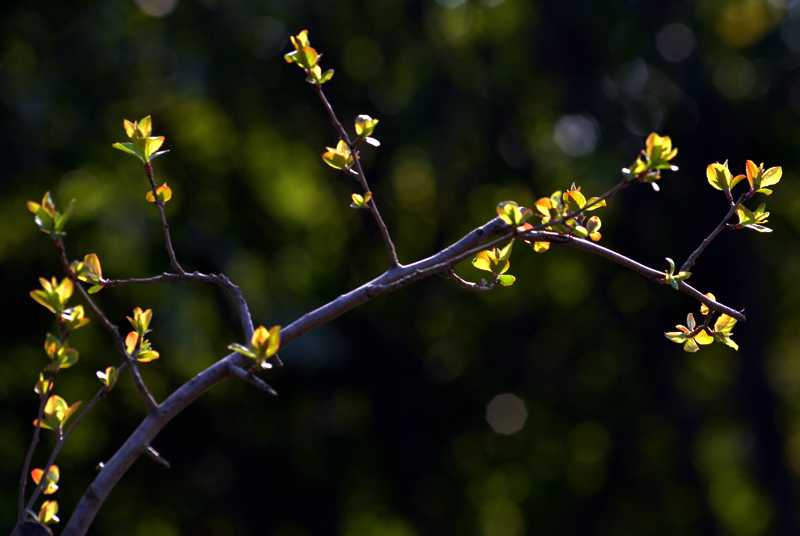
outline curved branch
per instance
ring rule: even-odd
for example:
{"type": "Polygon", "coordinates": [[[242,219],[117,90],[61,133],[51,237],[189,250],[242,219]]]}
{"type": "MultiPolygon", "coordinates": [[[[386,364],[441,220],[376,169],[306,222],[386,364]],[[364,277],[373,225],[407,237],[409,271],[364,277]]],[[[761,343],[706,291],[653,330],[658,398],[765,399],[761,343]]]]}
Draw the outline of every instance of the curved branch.
{"type": "MultiPolygon", "coordinates": [[[[231,376],[237,374],[235,367],[241,369],[249,365],[248,358],[234,352],[193,377],[170,395],[153,411],[147,414],[135,431],[106,463],[79,502],[63,531],[62,536],[77,536],[85,534],[107,496],[139,456],[143,454],[159,431],[171,420],[209,388],[231,376]]],[[[497,236],[510,237],[515,230],[496,218],[474,230],[454,244],[434,255],[410,265],[390,270],[369,282],[308,313],[281,330],[281,345],[284,347],[311,330],[382,294],[386,294],[434,273],[440,273],[471,254],[472,250],[497,236]]]]}
{"type": "Polygon", "coordinates": [[[227,290],[231,296],[236,306],[241,321],[245,341],[249,340],[253,333],[254,327],[249,308],[240,288],[230,281],[228,277],[222,274],[205,274],[198,272],[183,272],[178,274],[170,273],[164,273],[158,276],[147,278],[136,278],[121,280],[102,280],[103,288],[108,288],[132,284],[152,284],[181,281],[200,282],[215,284],[227,290]]]}

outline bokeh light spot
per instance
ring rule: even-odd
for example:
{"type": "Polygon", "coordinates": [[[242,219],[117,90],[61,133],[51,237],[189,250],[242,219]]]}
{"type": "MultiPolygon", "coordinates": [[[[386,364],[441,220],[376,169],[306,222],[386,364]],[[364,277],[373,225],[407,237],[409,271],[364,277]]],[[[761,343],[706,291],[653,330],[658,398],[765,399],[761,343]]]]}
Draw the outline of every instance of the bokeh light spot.
{"type": "Polygon", "coordinates": [[[598,140],[598,132],[595,123],[583,115],[574,114],[576,115],[565,115],[555,124],[553,137],[555,142],[564,153],[570,156],[577,157],[584,156],[595,150],[598,140]]]}
{"type": "Polygon", "coordinates": [[[756,89],[757,77],[755,68],[751,62],[739,56],[727,58],[719,62],[714,72],[714,82],[719,91],[728,98],[733,99],[740,99],[749,96],[756,89]]]}
{"type": "Polygon", "coordinates": [[[136,3],[144,14],[154,17],[163,17],[171,13],[177,5],[178,0],[136,0],[136,3]]]}
{"type": "Polygon", "coordinates": [[[497,433],[508,435],[512,434],[522,429],[527,419],[527,411],[524,403],[521,399],[514,395],[509,393],[495,396],[487,406],[486,415],[486,420],[497,433]]]}
{"type": "Polygon", "coordinates": [[[677,63],[683,61],[691,55],[695,45],[695,39],[692,30],[680,23],[668,24],[657,34],[656,41],[656,47],[660,54],[668,61],[677,63]]]}

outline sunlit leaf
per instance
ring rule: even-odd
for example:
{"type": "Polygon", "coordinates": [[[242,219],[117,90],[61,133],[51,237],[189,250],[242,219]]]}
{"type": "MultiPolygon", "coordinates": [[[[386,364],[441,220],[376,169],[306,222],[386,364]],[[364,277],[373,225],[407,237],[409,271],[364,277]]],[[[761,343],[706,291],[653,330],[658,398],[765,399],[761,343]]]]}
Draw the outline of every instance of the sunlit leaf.
{"type": "Polygon", "coordinates": [[[473,260],[472,263],[474,267],[480,270],[492,272],[492,261],[491,252],[487,250],[479,252],[473,260]]]}
{"type": "Polygon", "coordinates": [[[140,350],[135,359],[139,362],[149,362],[158,359],[160,356],[159,352],[149,349],[145,350],[140,350]]]}
{"type": "MultiPolygon", "coordinates": [[[[166,182],[161,186],[156,189],[156,193],[159,199],[164,203],[168,202],[172,197],[172,190],[168,187],[166,182]]],[[[146,193],[146,200],[150,202],[155,202],[155,197],[153,194],[152,189],[146,193]]]]}
{"type": "Polygon", "coordinates": [[[60,520],[57,515],[58,509],[58,505],[57,501],[44,501],[40,508],[38,516],[38,520],[42,523],[49,524],[58,523],[60,520]]]}
{"type": "Polygon", "coordinates": [[[759,185],[759,188],[765,188],[772,185],[777,184],[780,180],[782,176],[782,167],[774,167],[770,168],[764,172],[763,177],[759,185]]]}
{"type": "Polygon", "coordinates": [[[579,187],[578,189],[570,190],[563,194],[563,199],[569,213],[579,212],[585,205],[586,201],[585,197],[581,193],[579,187]]]}
{"type": "Polygon", "coordinates": [[[139,334],[134,331],[128,333],[125,340],[126,347],[126,351],[129,355],[133,355],[135,351],[137,344],[139,341],[139,334]]]}
{"type": "Polygon", "coordinates": [[[378,119],[374,119],[368,115],[362,115],[357,116],[355,123],[355,130],[357,135],[361,138],[365,138],[371,136],[373,131],[375,127],[379,121],[378,119]]]}
{"type": "Polygon", "coordinates": [[[646,153],[648,157],[648,168],[652,170],[669,169],[675,171],[677,167],[670,165],[668,160],[672,160],[677,154],[677,148],[673,148],[671,138],[667,136],[660,136],[653,131],[646,140],[646,153]]]}
{"type": "Polygon", "coordinates": [[[712,163],[707,168],[707,178],[710,185],[716,189],[721,190],[730,190],[732,177],[727,165],[716,163],[712,163]]]}
{"type": "Polygon", "coordinates": [[[701,330],[694,338],[695,342],[699,345],[708,345],[714,342],[714,338],[710,335],[704,330],[701,330]]]}
{"type": "Polygon", "coordinates": [[[496,208],[498,216],[508,225],[517,226],[521,225],[532,216],[532,210],[519,206],[515,201],[505,201],[498,204],[496,208]]]}
{"type": "Polygon", "coordinates": [[[681,331],[676,332],[668,332],[664,335],[670,340],[677,343],[682,343],[686,342],[689,338],[687,334],[681,331]]]}
{"type": "Polygon", "coordinates": [[[512,275],[507,274],[503,274],[498,276],[498,280],[502,286],[512,286],[515,281],[515,277],[512,275]]]}
{"type": "Polygon", "coordinates": [[[114,387],[118,378],[118,369],[112,366],[108,366],[104,371],[97,371],[96,374],[98,378],[103,384],[108,392],[114,387]]]}
{"type": "Polygon", "coordinates": [[[44,470],[39,468],[37,468],[31,471],[31,476],[35,484],[39,485],[43,476],[45,481],[44,488],[42,493],[46,495],[50,495],[56,492],[58,488],[57,483],[59,479],[59,469],[57,465],[51,465],[47,472],[46,476],[44,476],[44,470]]]}
{"type": "MultiPolygon", "coordinates": [[[[701,304],[701,306],[700,310],[702,315],[706,315],[709,313],[709,309],[705,304],[701,304]]],[[[711,293],[706,293],[705,296],[714,301],[716,301],[715,295],[711,293]]]]}
{"type": "Polygon", "coordinates": [[[39,374],[39,379],[35,385],[35,392],[42,397],[48,394],[52,388],[53,383],[50,377],[45,377],[41,371],[39,374]]]}

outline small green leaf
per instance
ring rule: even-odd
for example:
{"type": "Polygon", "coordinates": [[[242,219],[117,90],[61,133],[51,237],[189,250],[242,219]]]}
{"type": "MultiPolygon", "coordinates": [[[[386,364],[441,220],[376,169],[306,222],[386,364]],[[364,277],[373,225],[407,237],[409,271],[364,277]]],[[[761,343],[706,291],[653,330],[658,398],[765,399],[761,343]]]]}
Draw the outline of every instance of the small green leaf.
{"type": "Polygon", "coordinates": [[[139,158],[144,161],[143,156],[138,153],[134,150],[132,142],[117,142],[112,145],[112,147],[135,156],[139,158]]]}
{"type": "Polygon", "coordinates": [[[252,359],[257,359],[256,354],[248,348],[243,345],[239,343],[232,343],[227,346],[228,349],[244,355],[252,359]]]}
{"type": "Polygon", "coordinates": [[[355,130],[358,137],[362,138],[366,138],[372,135],[373,130],[379,121],[378,119],[374,119],[368,115],[363,114],[358,116],[355,121],[355,130]]]}
{"type": "MultiPolygon", "coordinates": [[[[171,199],[172,195],[172,190],[168,187],[166,182],[161,186],[156,189],[156,194],[159,200],[165,203],[171,199]]],[[[153,194],[152,189],[146,193],[146,200],[149,202],[155,202],[155,197],[153,194]]]]}
{"type": "Polygon", "coordinates": [[[694,339],[688,339],[684,345],[683,350],[690,353],[694,353],[699,350],[699,346],[697,344],[694,339]]]}
{"type": "Polygon", "coordinates": [[[42,523],[48,524],[57,523],[61,520],[57,516],[58,509],[58,505],[57,501],[53,500],[49,500],[42,503],[38,516],[38,520],[42,523]]]}
{"type": "Polygon", "coordinates": [[[569,213],[574,213],[580,211],[586,204],[586,199],[580,192],[580,188],[567,191],[563,195],[563,199],[569,213]]]}
{"type": "Polygon", "coordinates": [[[689,338],[684,332],[679,331],[677,332],[665,332],[665,336],[670,340],[677,343],[682,343],[686,342],[689,338]]]}
{"type": "Polygon", "coordinates": [[[497,215],[508,225],[519,226],[532,216],[532,210],[519,206],[515,201],[505,201],[497,204],[497,215]]]}
{"type": "Polygon", "coordinates": [[[60,473],[57,465],[51,465],[48,470],[46,475],[44,474],[44,470],[40,468],[33,469],[31,472],[31,476],[35,484],[38,486],[44,476],[44,488],[42,492],[45,495],[50,495],[54,493],[58,490],[57,481],[58,483],[60,473]]]}
{"type": "Polygon", "coordinates": [[[96,374],[98,378],[105,387],[105,391],[110,391],[114,386],[118,378],[118,371],[115,367],[111,366],[105,369],[105,371],[97,371],[96,374]]]}
{"type": "Polygon", "coordinates": [[[503,274],[498,276],[498,280],[502,286],[511,286],[515,281],[515,277],[512,275],[507,274],[503,274]]]}

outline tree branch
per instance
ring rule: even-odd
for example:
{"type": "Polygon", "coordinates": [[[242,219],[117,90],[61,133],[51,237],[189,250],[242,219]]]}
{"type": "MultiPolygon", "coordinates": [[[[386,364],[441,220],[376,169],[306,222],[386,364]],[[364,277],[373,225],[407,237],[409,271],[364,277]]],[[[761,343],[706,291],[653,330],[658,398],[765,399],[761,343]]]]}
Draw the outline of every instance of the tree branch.
{"type": "MultiPolygon", "coordinates": [[[[654,282],[663,283],[665,274],[587,240],[551,231],[521,231],[496,218],[474,230],[452,245],[433,255],[409,265],[398,266],[353,290],[306,314],[281,330],[281,347],[284,347],[313,329],[383,294],[387,294],[432,274],[446,272],[454,266],[482,249],[511,238],[522,238],[563,244],[608,258],[647,277],[654,282]]],[[[148,414],[134,432],[105,465],[78,504],[63,532],[63,536],[79,536],[85,533],[108,494],[165,425],[209,388],[233,375],[239,376],[250,361],[239,353],[232,353],[198,374],[175,391],[154,410],[148,414]]],[[[697,299],[713,310],[725,313],[738,320],[744,320],[744,315],[707,297],[683,281],[678,281],[679,289],[697,299]]],[[[159,278],[169,279],[177,275],[165,274],[159,277],[133,282],[155,282],[159,278]]]]}
{"type": "MultiPolygon", "coordinates": [[[[652,281],[661,284],[665,282],[665,272],[656,270],[641,264],[636,261],[589,240],[549,231],[529,231],[520,236],[527,240],[544,242],[559,243],[578,249],[599,255],[624,266],[646,277],[652,281]]],[[[716,301],[709,298],[688,284],[684,281],[677,281],[680,290],[706,305],[709,309],[729,315],[739,321],[746,321],[744,314],[716,301]]]]}
{"type": "Polygon", "coordinates": [[[102,280],[103,288],[108,288],[133,284],[154,284],[167,282],[185,281],[211,283],[220,286],[229,292],[237,309],[242,325],[245,340],[249,340],[253,334],[254,326],[248,305],[239,287],[231,282],[229,278],[223,274],[205,274],[198,272],[183,272],[178,274],[166,273],[148,278],[136,278],[121,280],[102,280]]]}

